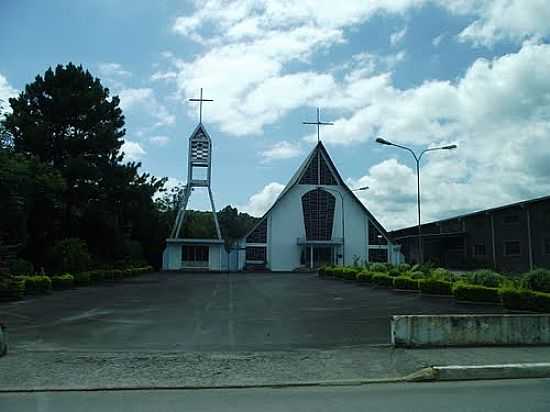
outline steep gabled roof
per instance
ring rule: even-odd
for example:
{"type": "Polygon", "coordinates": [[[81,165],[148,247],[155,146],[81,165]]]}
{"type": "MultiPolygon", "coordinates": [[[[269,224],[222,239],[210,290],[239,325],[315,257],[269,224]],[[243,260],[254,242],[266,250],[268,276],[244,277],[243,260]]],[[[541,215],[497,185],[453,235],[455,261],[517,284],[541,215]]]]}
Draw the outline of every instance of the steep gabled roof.
{"type": "Polygon", "coordinates": [[[391,239],[388,233],[372,214],[347,185],[341,177],[328,152],[322,142],[319,142],[313,149],[302,163],[273,204],[264,214],[259,221],[243,238],[246,239],[268,215],[282,198],[299,182],[310,162],[316,155],[318,151],[328,163],[329,167],[340,185],[345,189],[364,211],[375,226],[384,236],[386,240],[391,241],[391,239]]]}

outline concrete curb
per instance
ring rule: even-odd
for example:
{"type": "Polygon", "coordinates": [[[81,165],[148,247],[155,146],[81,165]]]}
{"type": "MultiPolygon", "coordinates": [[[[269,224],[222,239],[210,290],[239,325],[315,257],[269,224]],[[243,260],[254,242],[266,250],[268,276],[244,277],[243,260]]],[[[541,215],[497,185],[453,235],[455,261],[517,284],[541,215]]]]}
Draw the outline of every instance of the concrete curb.
{"type": "Polygon", "coordinates": [[[422,369],[404,378],[404,381],[413,382],[448,381],[471,380],[487,380],[510,379],[541,378],[550,378],[550,363],[521,363],[517,364],[481,365],[472,365],[466,366],[462,365],[440,366],[434,366],[422,369]]]}
{"type": "Polygon", "coordinates": [[[0,388],[0,393],[23,393],[46,392],[84,392],[107,391],[127,391],[150,390],[215,390],[238,389],[260,389],[265,388],[278,389],[289,388],[312,387],[358,386],[369,384],[392,383],[404,382],[403,378],[399,377],[397,378],[373,379],[336,380],[330,381],[299,381],[286,383],[258,384],[211,385],[141,385],[119,386],[68,387],[46,387],[24,388],[0,388]]]}

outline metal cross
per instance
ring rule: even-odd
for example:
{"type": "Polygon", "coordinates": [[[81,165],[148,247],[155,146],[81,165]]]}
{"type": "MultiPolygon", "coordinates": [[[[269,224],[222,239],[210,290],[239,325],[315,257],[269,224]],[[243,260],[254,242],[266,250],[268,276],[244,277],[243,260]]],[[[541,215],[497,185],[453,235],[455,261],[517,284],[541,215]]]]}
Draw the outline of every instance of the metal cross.
{"type": "Polygon", "coordinates": [[[318,144],[320,141],[320,126],[323,125],[333,125],[333,123],[329,122],[321,122],[320,119],[320,110],[321,109],[317,108],[317,121],[315,122],[303,122],[303,124],[312,125],[317,125],[317,132],[318,144]]]}
{"type": "Polygon", "coordinates": [[[205,102],[211,102],[214,100],[212,99],[203,99],[203,88],[201,88],[200,91],[200,98],[196,99],[197,98],[190,98],[189,101],[191,101],[196,102],[196,101],[200,102],[199,117],[199,123],[202,123],[202,103],[205,102]]]}

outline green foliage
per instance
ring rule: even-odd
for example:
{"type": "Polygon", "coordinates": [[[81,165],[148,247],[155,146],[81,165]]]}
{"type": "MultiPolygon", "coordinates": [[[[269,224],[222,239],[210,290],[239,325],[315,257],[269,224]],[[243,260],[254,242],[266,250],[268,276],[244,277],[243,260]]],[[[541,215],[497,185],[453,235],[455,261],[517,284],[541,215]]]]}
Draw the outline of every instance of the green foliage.
{"type": "Polygon", "coordinates": [[[25,292],[25,279],[16,279],[12,277],[4,277],[0,276],[0,301],[7,301],[18,300],[22,299],[25,292]]]}
{"type": "Polygon", "coordinates": [[[394,267],[390,268],[387,272],[389,276],[393,277],[397,277],[402,275],[402,273],[398,268],[394,267]]]}
{"type": "Polygon", "coordinates": [[[407,276],[400,276],[394,278],[393,287],[397,289],[410,290],[418,290],[419,288],[419,281],[416,279],[411,278],[407,276]]]}
{"type": "Polygon", "coordinates": [[[440,268],[433,269],[430,274],[431,277],[435,279],[447,281],[451,282],[454,281],[455,275],[447,269],[439,267],[440,268]]]}
{"type": "Polygon", "coordinates": [[[544,269],[536,269],[527,273],[522,276],[522,283],[525,287],[535,291],[545,292],[550,293],[550,270],[544,269]]]}
{"type": "Polygon", "coordinates": [[[387,287],[391,288],[393,286],[393,282],[394,278],[384,273],[376,272],[374,272],[372,276],[372,282],[377,285],[380,286],[387,287]]]}
{"type": "Polygon", "coordinates": [[[90,273],[88,272],[81,272],[73,275],[74,277],[74,284],[77,286],[87,286],[91,284],[91,280],[90,273]]]}
{"type": "Polygon", "coordinates": [[[104,279],[104,271],[102,270],[93,270],[87,272],[89,276],[91,285],[92,284],[95,284],[103,281],[104,279]]]}
{"type": "Polygon", "coordinates": [[[60,290],[69,289],[73,287],[74,285],[74,278],[71,274],[67,273],[66,273],[62,275],[52,276],[51,279],[52,288],[55,290],[60,290]]]}
{"type": "Polygon", "coordinates": [[[425,279],[419,279],[419,288],[422,293],[430,294],[447,295],[452,295],[452,283],[447,281],[435,279],[436,278],[427,278],[425,279]]]}
{"type": "Polygon", "coordinates": [[[495,288],[500,286],[506,281],[506,277],[499,274],[490,270],[480,270],[475,272],[470,273],[463,276],[463,279],[472,284],[495,288]]]}
{"type": "Polygon", "coordinates": [[[405,273],[411,271],[411,265],[406,263],[403,263],[398,265],[398,269],[401,273],[405,273]]]}
{"type": "Polygon", "coordinates": [[[370,263],[369,270],[373,272],[386,273],[387,271],[387,266],[383,263],[376,262],[371,264],[370,263]]]}
{"type": "Polygon", "coordinates": [[[422,279],[426,277],[426,275],[424,272],[420,271],[411,271],[409,274],[410,277],[414,279],[422,279]]]}
{"type": "Polygon", "coordinates": [[[334,267],[330,265],[326,265],[328,266],[322,266],[319,270],[319,276],[331,276],[332,271],[334,267]]]}
{"type": "Polygon", "coordinates": [[[91,262],[91,258],[85,241],[78,239],[65,239],[55,244],[55,245],[51,253],[51,259],[53,267],[59,272],[72,272],[72,273],[85,271],[89,266],[91,262]]]}
{"type": "Polygon", "coordinates": [[[9,263],[9,269],[10,273],[16,276],[20,276],[33,275],[34,273],[34,268],[32,263],[26,260],[22,259],[16,259],[9,263]]]}
{"type": "Polygon", "coordinates": [[[537,292],[525,289],[507,287],[499,290],[500,295],[503,303],[506,308],[514,310],[527,310],[541,312],[550,313],[550,294],[548,293],[537,292]]]}
{"type": "Polygon", "coordinates": [[[47,276],[39,275],[37,276],[31,276],[25,277],[25,294],[32,294],[30,295],[50,293],[52,286],[51,279],[47,276]]]}
{"type": "Polygon", "coordinates": [[[364,270],[356,274],[356,280],[360,282],[367,283],[368,283],[372,282],[373,274],[372,272],[366,271],[364,270]]]}
{"type": "Polygon", "coordinates": [[[469,301],[484,302],[500,302],[500,297],[498,289],[496,288],[489,287],[478,285],[467,284],[463,282],[458,282],[454,284],[452,291],[454,295],[457,300],[469,301]]]}

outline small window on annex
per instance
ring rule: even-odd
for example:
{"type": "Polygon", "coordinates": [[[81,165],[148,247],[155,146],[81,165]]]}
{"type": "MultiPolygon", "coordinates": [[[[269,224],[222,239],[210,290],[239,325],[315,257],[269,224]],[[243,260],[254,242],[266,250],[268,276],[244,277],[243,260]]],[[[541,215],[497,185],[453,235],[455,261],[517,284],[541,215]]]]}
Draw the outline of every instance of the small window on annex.
{"type": "Polygon", "coordinates": [[[182,260],[190,262],[203,261],[209,261],[209,246],[190,246],[186,245],[182,247],[182,260]]]}
{"type": "Polygon", "coordinates": [[[386,249],[369,249],[368,253],[369,255],[369,262],[380,262],[384,263],[388,262],[388,250],[386,249]]]}
{"type": "Polygon", "coordinates": [[[504,244],[504,255],[507,256],[520,256],[521,254],[521,242],[519,241],[505,241],[504,244]]]}
{"type": "Polygon", "coordinates": [[[487,255],[486,246],[484,243],[478,243],[473,245],[473,256],[485,256],[487,255]]]}

